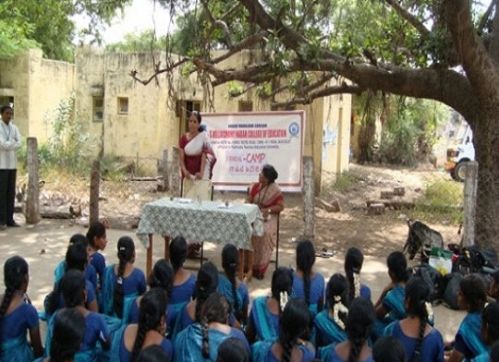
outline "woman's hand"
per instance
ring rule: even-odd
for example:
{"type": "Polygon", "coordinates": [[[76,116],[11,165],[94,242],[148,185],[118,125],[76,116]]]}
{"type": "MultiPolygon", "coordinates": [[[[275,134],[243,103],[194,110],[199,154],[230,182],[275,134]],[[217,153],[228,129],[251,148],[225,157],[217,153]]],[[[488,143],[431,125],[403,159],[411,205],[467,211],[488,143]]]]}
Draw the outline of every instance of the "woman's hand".
{"type": "Polygon", "coordinates": [[[200,180],[202,179],[202,176],[200,172],[198,172],[194,175],[195,179],[200,180]]]}

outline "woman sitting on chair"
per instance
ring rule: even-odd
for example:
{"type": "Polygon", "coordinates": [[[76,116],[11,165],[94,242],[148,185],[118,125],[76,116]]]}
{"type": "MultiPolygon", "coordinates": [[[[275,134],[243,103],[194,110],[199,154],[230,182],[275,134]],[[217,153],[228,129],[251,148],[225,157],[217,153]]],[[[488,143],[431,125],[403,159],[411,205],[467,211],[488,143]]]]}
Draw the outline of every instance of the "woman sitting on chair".
{"type": "Polygon", "coordinates": [[[248,198],[249,203],[257,204],[261,211],[264,219],[264,236],[252,236],[253,251],[244,250],[244,254],[245,258],[240,259],[245,261],[240,265],[246,269],[248,282],[253,274],[258,279],[263,279],[271,259],[272,254],[276,243],[278,214],[284,209],[284,201],[283,196],[279,187],[275,182],[278,176],[278,174],[274,167],[270,165],[265,165],[260,173],[258,183],[253,184],[249,189],[248,198]]]}
{"type": "MultiPolygon", "coordinates": [[[[182,194],[186,193],[184,180],[208,180],[212,178],[212,173],[216,158],[210,143],[207,133],[201,123],[202,118],[200,113],[196,111],[191,111],[188,123],[189,132],[185,133],[180,139],[179,143],[180,153],[180,165],[182,176],[182,194]]],[[[197,256],[202,243],[195,242],[191,242],[189,246],[189,250],[188,257],[197,256]]]]}

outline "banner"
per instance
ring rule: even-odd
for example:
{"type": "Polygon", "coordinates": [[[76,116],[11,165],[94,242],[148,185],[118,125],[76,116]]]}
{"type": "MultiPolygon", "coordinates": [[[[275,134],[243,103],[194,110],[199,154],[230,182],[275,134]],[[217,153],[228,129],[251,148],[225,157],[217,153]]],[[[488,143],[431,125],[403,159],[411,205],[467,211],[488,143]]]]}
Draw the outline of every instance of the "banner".
{"type": "Polygon", "coordinates": [[[302,188],[303,170],[302,163],[305,123],[305,115],[303,111],[291,111],[287,112],[253,112],[231,113],[208,113],[202,114],[202,122],[206,127],[212,145],[217,158],[212,181],[217,190],[246,190],[249,185],[258,181],[258,177],[263,165],[268,164],[274,166],[279,175],[277,182],[283,191],[301,192],[302,188]]]}

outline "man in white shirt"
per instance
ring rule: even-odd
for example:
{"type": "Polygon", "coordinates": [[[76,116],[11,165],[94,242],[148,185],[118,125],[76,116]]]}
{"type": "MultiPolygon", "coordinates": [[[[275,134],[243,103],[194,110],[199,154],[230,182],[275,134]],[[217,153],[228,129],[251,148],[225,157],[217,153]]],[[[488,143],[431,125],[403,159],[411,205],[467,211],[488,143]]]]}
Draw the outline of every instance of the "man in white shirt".
{"type": "Polygon", "coordinates": [[[0,230],[4,230],[8,227],[15,227],[20,226],[13,220],[15,195],[17,160],[16,151],[21,145],[21,136],[18,129],[11,121],[13,113],[12,107],[8,106],[4,106],[0,108],[1,119],[0,124],[0,230]]]}

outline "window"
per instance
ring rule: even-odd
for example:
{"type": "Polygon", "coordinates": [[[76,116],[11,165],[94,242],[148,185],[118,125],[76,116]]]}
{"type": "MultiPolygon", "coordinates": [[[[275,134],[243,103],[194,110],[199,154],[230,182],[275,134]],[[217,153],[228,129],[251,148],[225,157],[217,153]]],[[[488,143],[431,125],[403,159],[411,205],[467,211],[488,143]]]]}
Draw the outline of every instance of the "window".
{"type": "Polygon", "coordinates": [[[239,112],[249,112],[253,111],[253,102],[251,101],[239,101],[239,105],[238,106],[239,112]]]}
{"type": "Polygon", "coordinates": [[[101,122],[103,121],[104,103],[104,98],[101,96],[94,96],[93,99],[93,110],[92,108],[93,120],[95,122],[101,122]]]}
{"type": "Polygon", "coordinates": [[[128,114],[129,107],[128,98],[126,97],[118,97],[118,114],[128,114]]]}

